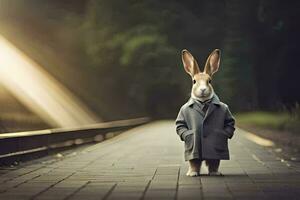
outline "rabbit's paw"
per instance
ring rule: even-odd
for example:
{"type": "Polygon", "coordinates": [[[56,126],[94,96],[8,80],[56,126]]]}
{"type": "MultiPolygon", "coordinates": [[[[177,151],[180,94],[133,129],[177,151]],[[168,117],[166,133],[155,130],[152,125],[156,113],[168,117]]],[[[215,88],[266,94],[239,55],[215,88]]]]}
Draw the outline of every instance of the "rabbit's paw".
{"type": "Polygon", "coordinates": [[[209,175],[212,176],[222,176],[224,175],[220,172],[209,172],[209,175]]]}
{"type": "Polygon", "coordinates": [[[191,171],[189,170],[186,174],[186,176],[191,176],[192,177],[199,176],[199,172],[191,171]]]}

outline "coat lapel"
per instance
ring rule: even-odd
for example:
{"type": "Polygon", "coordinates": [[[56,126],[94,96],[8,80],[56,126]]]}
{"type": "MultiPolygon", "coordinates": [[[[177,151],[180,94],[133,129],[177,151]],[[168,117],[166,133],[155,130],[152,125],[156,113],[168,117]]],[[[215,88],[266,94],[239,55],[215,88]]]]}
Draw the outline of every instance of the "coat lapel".
{"type": "Polygon", "coordinates": [[[194,99],[190,98],[189,102],[188,100],[188,105],[195,110],[200,113],[203,118],[205,117],[205,114],[198,104],[196,103],[194,99]]]}
{"type": "Polygon", "coordinates": [[[199,103],[195,103],[193,106],[193,108],[199,112],[203,117],[205,117],[205,113],[200,106],[200,105],[197,104],[199,103]]]}
{"type": "Polygon", "coordinates": [[[211,102],[209,106],[206,114],[204,120],[213,112],[216,107],[220,105],[220,101],[217,95],[215,93],[214,95],[211,102]]]}
{"type": "Polygon", "coordinates": [[[216,107],[217,106],[213,103],[211,103],[208,108],[207,112],[204,118],[204,120],[211,114],[216,107]]]}
{"type": "Polygon", "coordinates": [[[193,98],[190,98],[188,102],[189,107],[190,106],[201,114],[202,117],[204,117],[204,120],[211,114],[218,105],[220,105],[220,101],[217,95],[215,94],[214,94],[210,104],[209,105],[208,109],[206,113],[206,115],[203,111],[202,108],[198,105],[197,104],[193,98]]]}

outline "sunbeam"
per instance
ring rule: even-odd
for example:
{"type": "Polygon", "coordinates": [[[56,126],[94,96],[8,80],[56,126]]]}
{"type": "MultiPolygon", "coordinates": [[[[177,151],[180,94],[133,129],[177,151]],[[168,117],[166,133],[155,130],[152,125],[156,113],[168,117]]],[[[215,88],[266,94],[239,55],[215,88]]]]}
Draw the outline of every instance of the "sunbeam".
{"type": "Polygon", "coordinates": [[[36,63],[19,50],[1,35],[0,36],[0,82],[17,98],[30,109],[46,121],[46,122],[55,127],[71,127],[94,123],[99,121],[95,114],[88,110],[86,106],[75,97],[65,87],[52,77],[36,63]]]}

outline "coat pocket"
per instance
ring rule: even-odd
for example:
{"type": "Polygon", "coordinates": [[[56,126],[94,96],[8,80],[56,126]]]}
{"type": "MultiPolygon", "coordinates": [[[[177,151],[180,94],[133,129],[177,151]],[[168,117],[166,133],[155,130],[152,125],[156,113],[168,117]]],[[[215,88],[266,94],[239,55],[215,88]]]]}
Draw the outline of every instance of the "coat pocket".
{"type": "Polygon", "coordinates": [[[219,129],[214,131],[216,131],[215,137],[216,135],[215,149],[219,151],[226,151],[228,148],[228,137],[224,131],[224,130],[219,129]]]}
{"type": "Polygon", "coordinates": [[[192,149],[194,145],[194,135],[193,131],[190,131],[190,133],[186,135],[184,140],[185,146],[185,151],[189,151],[192,150],[192,149]]]}

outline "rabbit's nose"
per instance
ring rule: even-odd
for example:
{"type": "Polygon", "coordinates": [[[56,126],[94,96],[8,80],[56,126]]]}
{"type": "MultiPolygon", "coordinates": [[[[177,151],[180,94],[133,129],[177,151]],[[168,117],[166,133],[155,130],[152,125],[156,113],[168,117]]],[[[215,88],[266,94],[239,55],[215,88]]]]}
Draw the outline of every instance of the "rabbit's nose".
{"type": "Polygon", "coordinates": [[[200,88],[200,90],[203,94],[206,90],[206,88],[200,88]]]}

